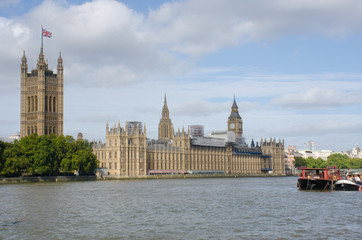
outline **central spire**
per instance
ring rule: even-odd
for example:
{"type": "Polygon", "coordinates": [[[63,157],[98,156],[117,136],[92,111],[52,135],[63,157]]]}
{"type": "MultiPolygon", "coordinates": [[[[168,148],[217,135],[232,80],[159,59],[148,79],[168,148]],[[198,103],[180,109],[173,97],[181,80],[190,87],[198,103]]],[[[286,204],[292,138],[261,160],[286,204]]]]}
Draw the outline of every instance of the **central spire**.
{"type": "Polygon", "coordinates": [[[172,138],[174,133],[173,132],[173,128],[171,120],[169,116],[169,111],[167,105],[167,98],[165,93],[164,101],[164,105],[162,111],[162,116],[160,120],[159,127],[159,140],[168,140],[172,138]]]}

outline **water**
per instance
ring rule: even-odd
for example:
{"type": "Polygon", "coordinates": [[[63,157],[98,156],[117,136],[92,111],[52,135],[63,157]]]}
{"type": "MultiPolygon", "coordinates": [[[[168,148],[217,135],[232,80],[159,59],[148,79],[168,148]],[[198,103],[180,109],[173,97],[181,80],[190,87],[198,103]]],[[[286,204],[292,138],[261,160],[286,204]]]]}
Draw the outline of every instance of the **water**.
{"type": "Polygon", "coordinates": [[[231,178],[209,179],[172,179],[121,181],[110,181],[0,185],[0,239],[201,239],[359,239],[362,232],[361,208],[362,204],[362,192],[313,192],[299,191],[296,186],[297,178],[292,177],[282,178],[231,178]]]}

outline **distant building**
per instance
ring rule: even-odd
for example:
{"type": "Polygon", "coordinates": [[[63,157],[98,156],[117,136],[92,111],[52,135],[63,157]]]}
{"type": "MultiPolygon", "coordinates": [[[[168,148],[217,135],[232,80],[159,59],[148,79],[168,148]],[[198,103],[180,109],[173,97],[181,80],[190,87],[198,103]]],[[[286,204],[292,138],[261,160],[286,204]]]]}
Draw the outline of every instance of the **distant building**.
{"type": "Polygon", "coordinates": [[[24,52],[21,65],[21,113],[20,134],[21,138],[27,136],[33,133],[40,135],[54,134],[59,135],[63,135],[63,61],[60,53],[59,55],[57,69],[57,73],[53,73],[53,71],[48,69],[48,64],[45,60],[43,52],[43,48],[41,48],[36,68],[29,73],[28,70],[27,59],[24,52]]]}
{"type": "Polygon", "coordinates": [[[5,142],[14,142],[14,140],[20,140],[20,133],[18,132],[14,134],[13,134],[8,137],[0,137],[0,141],[5,142]]]}
{"type": "Polygon", "coordinates": [[[314,151],[315,150],[315,146],[314,141],[310,140],[308,142],[309,147],[309,151],[314,151]]]}
{"type": "Polygon", "coordinates": [[[78,133],[77,138],[77,140],[83,140],[83,134],[82,133],[78,133]]]}
{"type": "Polygon", "coordinates": [[[300,149],[296,149],[296,146],[288,146],[287,154],[289,159],[291,159],[297,157],[301,157],[305,158],[312,157],[316,159],[316,158],[320,158],[326,161],[328,157],[329,156],[335,152],[331,150],[310,150],[310,149],[314,149],[314,143],[313,141],[309,141],[309,149],[300,149]]]}
{"type": "Polygon", "coordinates": [[[189,128],[190,129],[190,133],[191,137],[195,138],[200,137],[204,137],[204,126],[200,125],[190,125],[189,128]]]}
{"type": "Polygon", "coordinates": [[[348,153],[349,157],[354,158],[362,158],[362,152],[359,147],[358,145],[354,147],[353,147],[352,151],[350,151],[349,155],[348,153]]]}
{"type": "Polygon", "coordinates": [[[259,144],[252,143],[251,147],[247,146],[243,137],[242,122],[235,99],[231,109],[231,113],[227,122],[228,129],[226,137],[204,137],[200,131],[192,136],[189,128],[186,132],[184,129],[174,132],[167,105],[166,96],[165,97],[159,127],[158,140],[147,140],[146,135],[146,127],[139,124],[134,124],[130,128],[130,122],[126,122],[124,129],[119,123],[110,128],[107,122],[106,127],[106,143],[100,141],[94,144],[93,151],[100,163],[99,168],[107,168],[107,173],[111,175],[134,177],[141,176],[157,172],[157,173],[189,170],[194,171],[223,172],[227,174],[253,174],[268,173],[281,175],[285,175],[284,150],[284,141],[269,140],[262,139],[259,144]]]}
{"type": "Polygon", "coordinates": [[[12,141],[16,140],[20,140],[20,132],[18,132],[14,134],[9,136],[9,137],[12,141]]]}

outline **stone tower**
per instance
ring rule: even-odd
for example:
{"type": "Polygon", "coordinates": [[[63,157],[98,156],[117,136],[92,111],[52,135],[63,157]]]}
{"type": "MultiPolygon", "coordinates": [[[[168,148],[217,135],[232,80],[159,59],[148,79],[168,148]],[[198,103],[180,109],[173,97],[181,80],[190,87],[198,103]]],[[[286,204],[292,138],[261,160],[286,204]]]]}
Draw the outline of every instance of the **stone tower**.
{"type": "Polygon", "coordinates": [[[173,138],[174,134],[174,131],[172,123],[170,118],[169,117],[169,111],[167,105],[167,103],[166,94],[164,100],[164,105],[162,111],[162,117],[160,120],[158,131],[158,139],[161,140],[165,140],[167,141],[173,138]]]}
{"type": "Polygon", "coordinates": [[[231,131],[235,133],[235,138],[237,139],[241,139],[242,137],[243,132],[242,119],[239,113],[237,103],[236,105],[235,95],[233,104],[231,108],[231,113],[228,119],[228,131],[231,131]]]}
{"type": "Polygon", "coordinates": [[[44,58],[43,50],[42,47],[37,62],[37,68],[28,73],[27,59],[24,52],[22,59],[21,70],[21,111],[20,136],[23,137],[36,133],[40,135],[54,134],[59,135],[63,135],[63,65],[63,61],[60,52],[59,55],[57,69],[57,74],[53,73],[53,71],[48,69],[48,65],[44,58]]]}

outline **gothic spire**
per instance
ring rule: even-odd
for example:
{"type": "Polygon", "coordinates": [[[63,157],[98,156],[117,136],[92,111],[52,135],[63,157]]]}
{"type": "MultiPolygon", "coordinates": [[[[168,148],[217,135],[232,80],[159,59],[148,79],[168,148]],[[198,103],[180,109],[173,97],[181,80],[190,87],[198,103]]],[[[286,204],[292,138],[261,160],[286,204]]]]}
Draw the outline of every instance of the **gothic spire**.
{"type": "Polygon", "coordinates": [[[234,93],[234,99],[233,103],[232,108],[238,108],[237,103],[236,105],[235,95],[234,93]]]}
{"type": "Polygon", "coordinates": [[[27,67],[27,59],[25,54],[25,50],[23,51],[22,62],[22,67],[27,67]]]}
{"type": "Polygon", "coordinates": [[[230,118],[237,118],[241,119],[241,117],[240,117],[237,104],[236,103],[235,96],[234,94],[234,99],[233,104],[231,108],[231,113],[229,117],[230,118]]]}

